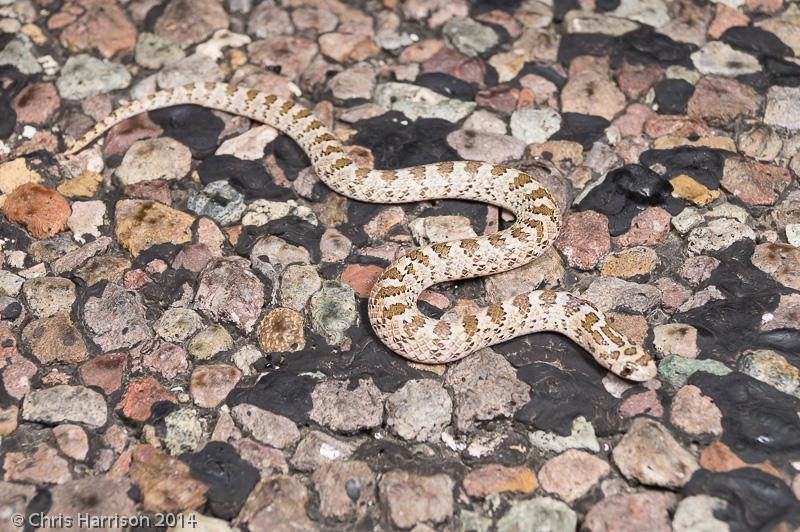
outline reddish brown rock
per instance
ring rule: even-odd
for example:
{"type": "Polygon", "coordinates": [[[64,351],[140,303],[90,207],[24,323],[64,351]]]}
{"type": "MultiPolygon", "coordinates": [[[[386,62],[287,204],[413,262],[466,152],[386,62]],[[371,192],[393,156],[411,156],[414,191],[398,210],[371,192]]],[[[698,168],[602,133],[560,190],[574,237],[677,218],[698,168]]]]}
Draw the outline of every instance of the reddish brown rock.
{"type": "Polygon", "coordinates": [[[29,123],[38,125],[44,124],[57,112],[60,105],[60,98],[54,85],[50,83],[39,83],[27,85],[19,92],[14,100],[14,105],[17,116],[17,121],[21,123],[29,123]]]}
{"type": "Polygon", "coordinates": [[[655,138],[670,136],[685,138],[692,136],[703,137],[711,135],[712,131],[702,119],[678,115],[667,115],[653,114],[645,123],[645,133],[649,136],[655,138]]]}
{"type": "Polygon", "coordinates": [[[234,367],[222,364],[212,364],[198,367],[193,371],[190,382],[190,393],[195,404],[203,408],[213,408],[219,405],[238,382],[242,375],[240,371],[234,367]]]}
{"type": "MultiPolygon", "coordinates": [[[[124,154],[136,141],[149,138],[158,137],[163,133],[163,129],[151,121],[147,113],[141,113],[122,122],[112,127],[106,136],[106,140],[103,146],[103,152],[106,158],[117,154],[124,154]]],[[[131,193],[126,195],[133,196],[131,193]]]]}
{"type": "Polygon", "coordinates": [[[726,31],[732,27],[748,26],[750,21],[749,17],[738,10],[721,3],[717,3],[716,10],[714,18],[708,28],[707,35],[712,39],[719,39],[726,31]]]}
{"type": "Polygon", "coordinates": [[[484,82],[484,77],[486,70],[485,64],[478,58],[470,58],[449,47],[442,47],[432,56],[421,64],[423,73],[430,72],[444,72],[469,83],[473,83],[477,85],[482,86],[484,82]]]}
{"type": "Polygon", "coordinates": [[[736,196],[744,203],[750,205],[774,205],[779,196],[791,181],[791,175],[788,169],[761,163],[742,157],[732,157],[725,160],[721,186],[736,196]]]}
{"type": "Polygon", "coordinates": [[[121,385],[122,377],[127,361],[127,352],[101,355],[94,358],[82,365],[80,371],[81,377],[86,386],[96,386],[100,388],[108,395],[118,390],[121,385]]]}
{"type": "Polygon", "coordinates": [[[631,224],[631,228],[625,233],[619,237],[619,244],[626,247],[631,246],[643,245],[647,246],[657,244],[664,240],[669,233],[670,227],[671,215],[665,210],[659,207],[650,207],[633,217],[631,224]]]}
{"type": "Polygon", "coordinates": [[[663,414],[663,407],[658,398],[657,393],[653,390],[639,393],[627,397],[619,407],[619,414],[623,417],[634,417],[641,414],[645,414],[655,417],[661,417],[663,414]]]}
{"type": "Polygon", "coordinates": [[[48,28],[53,29],[63,27],[60,37],[61,44],[71,52],[97,49],[104,57],[109,58],[120,53],[132,52],[136,41],[136,29],[114,0],[75,0],[64,5],[60,11],[48,20],[48,28]]]}
{"type": "Polygon", "coordinates": [[[41,484],[61,484],[68,481],[72,478],[67,460],[59,456],[56,450],[42,443],[34,453],[29,456],[22,452],[9,452],[5,454],[3,466],[5,472],[4,479],[19,482],[41,484]]]}
{"type": "Polygon", "coordinates": [[[139,487],[142,493],[144,509],[151,512],[178,512],[197,509],[205,503],[205,494],[208,489],[207,486],[192,477],[188,466],[176,458],[171,457],[148,445],[139,445],[133,450],[130,468],[130,477],[139,487]]]}
{"type": "Polygon", "coordinates": [[[702,452],[700,456],[700,464],[703,468],[711,471],[720,473],[748,467],[753,467],[761,470],[768,474],[775,476],[782,479],[782,474],[774,467],[768,463],[748,463],[744,461],[738,456],[726,445],[718,440],[708,445],[702,452]]]}
{"type": "Polygon", "coordinates": [[[117,407],[117,410],[125,417],[135,421],[143,422],[149,418],[151,414],[151,407],[156,403],[162,401],[169,401],[177,404],[176,398],[164,389],[160,383],[152,376],[146,376],[133,381],[128,386],[123,397],[117,407]]]}
{"type": "Polygon", "coordinates": [[[66,229],[71,210],[69,204],[65,198],[56,191],[36,183],[25,183],[9,194],[3,206],[3,212],[10,221],[26,226],[30,234],[36,238],[49,238],[66,229]]]}
{"type": "Polygon", "coordinates": [[[708,76],[701,79],[696,85],[695,91],[688,103],[688,115],[693,118],[700,118],[706,120],[709,124],[725,127],[740,117],[756,117],[763,99],[755,90],[748,86],[731,79],[712,77],[708,76]]]}
{"type": "Polygon", "coordinates": [[[562,230],[555,244],[556,248],[566,257],[570,266],[584,270],[592,270],[598,263],[611,249],[611,244],[608,226],[608,219],[602,214],[588,210],[565,216],[562,230]]]}
{"type": "Polygon", "coordinates": [[[539,484],[535,473],[529,468],[524,466],[510,467],[499,464],[489,464],[473,471],[465,476],[463,481],[464,489],[468,495],[472,497],[483,498],[493,494],[497,494],[506,492],[527,494],[535,491],[539,484]]]}
{"type": "Polygon", "coordinates": [[[617,80],[619,87],[628,98],[635,100],[644,94],[658,81],[663,77],[663,70],[658,64],[631,64],[624,60],[617,73],[617,80]]]}
{"type": "Polygon", "coordinates": [[[583,497],[605,476],[612,470],[607,462],[585,451],[574,449],[570,449],[547,461],[539,472],[539,478],[543,489],[558,496],[566,502],[572,502],[583,497]]]}
{"type": "Polygon", "coordinates": [[[383,267],[375,265],[370,265],[350,264],[341,274],[340,280],[351,287],[359,298],[365,298],[369,296],[371,288],[383,271],[383,267]]]}

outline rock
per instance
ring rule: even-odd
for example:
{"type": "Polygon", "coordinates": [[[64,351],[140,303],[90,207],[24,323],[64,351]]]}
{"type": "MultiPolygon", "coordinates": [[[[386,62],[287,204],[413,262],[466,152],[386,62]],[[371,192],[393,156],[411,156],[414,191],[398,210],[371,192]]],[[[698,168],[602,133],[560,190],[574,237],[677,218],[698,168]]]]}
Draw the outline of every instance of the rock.
{"type": "Polygon", "coordinates": [[[660,0],[647,0],[643,1],[629,0],[622,0],[614,10],[608,13],[615,17],[636,21],[653,27],[658,28],[668,23],[670,19],[665,3],[660,0]]]}
{"type": "Polygon", "coordinates": [[[135,52],[134,56],[136,63],[148,69],[157,70],[163,67],[171,64],[185,57],[185,54],[180,47],[166,39],[152,33],[142,32],[139,36],[135,46],[135,52]]]}
{"type": "Polygon", "coordinates": [[[630,248],[622,251],[606,255],[602,263],[601,271],[602,275],[625,278],[631,278],[650,274],[660,262],[658,256],[655,251],[650,248],[641,246],[630,248]]]}
{"type": "Polygon", "coordinates": [[[600,259],[610,252],[611,246],[607,218],[603,215],[594,211],[585,211],[565,216],[562,230],[554,246],[565,255],[570,266],[584,270],[591,270],[596,266],[600,259]]]}
{"type": "Polygon", "coordinates": [[[730,368],[717,361],[709,359],[695,359],[687,358],[675,355],[669,355],[662,360],[658,367],[659,375],[674,387],[679,388],[684,385],[690,376],[697,371],[702,371],[718,375],[725,375],[731,372],[730,368]]]}
{"type": "Polygon", "coordinates": [[[454,484],[451,478],[444,474],[428,476],[415,475],[403,470],[394,469],[386,473],[379,482],[379,490],[381,502],[387,509],[389,517],[394,525],[400,528],[409,528],[419,523],[429,522],[436,524],[446,520],[453,514],[453,490],[454,484]]]}
{"type": "Polygon", "coordinates": [[[600,58],[586,55],[575,58],[570,64],[568,81],[561,91],[561,113],[569,112],[602,117],[610,121],[625,108],[625,96],[608,76],[609,62],[608,58],[600,58]]]}
{"type": "MultiPolygon", "coordinates": [[[[769,162],[774,160],[780,153],[783,146],[783,142],[780,135],[771,127],[763,123],[755,123],[748,129],[740,133],[737,139],[737,143],[739,150],[745,155],[761,161],[769,162]]],[[[766,107],[769,108],[769,99],[766,107]]]]}
{"type": "Polygon", "coordinates": [[[525,148],[525,143],[511,136],[500,134],[487,133],[479,131],[462,129],[450,133],[447,137],[448,144],[465,160],[478,160],[490,163],[501,163],[522,158],[525,148]]]}
{"type": "Polygon", "coordinates": [[[359,63],[335,75],[328,83],[328,87],[331,91],[334,97],[341,100],[356,99],[370,99],[374,90],[376,85],[376,76],[374,68],[368,63],[359,63]]]}
{"type": "Polygon", "coordinates": [[[34,238],[49,238],[66,229],[68,219],[71,211],[69,204],[64,197],[55,191],[37,183],[24,183],[14,189],[6,198],[2,206],[3,214],[11,221],[25,226],[34,238]]]}
{"type": "Polygon", "coordinates": [[[200,216],[207,216],[223,226],[235,224],[240,220],[246,209],[244,202],[244,196],[238,191],[226,180],[212,181],[201,192],[190,191],[187,208],[194,213],[200,216]]]}
{"type": "Polygon", "coordinates": [[[734,121],[739,117],[756,117],[763,98],[750,87],[733,80],[708,76],[701,79],[697,82],[695,91],[688,103],[688,116],[703,119],[712,125],[718,125],[723,126],[734,121]]]}
{"type": "Polygon", "coordinates": [[[169,137],[161,137],[135,141],[129,148],[116,172],[116,176],[124,186],[132,185],[137,183],[158,180],[172,180],[181,179],[189,172],[192,155],[188,147],[169,137]]]}
{"type": "Polygon", "coordinates": [[[202,408],[216,408],[228,395],[234,388],[241,377],[241,372],[234,367],[223,364],[212,364],[196,367],[192,373],[190,381],[190,393],[195,404],[202,408]]]}
{"type": "Polygon", "coordinates": [[[340,460],[347,460],[356,449],[356,444],[352,442],[342,441],[322,432],[316,431],[309,431],[299,442],[291,459],[292,466],[298,470],[308,472],[317,470],[325,464],[340,460]]]}
{"type": "Polygon", "coordinates": [[[684,324],[664,324],[654,327],[653,331],[654,333],[653,343],[656,349],[663,357],[669,355],[677,355],[689,358],[695,358],[699,352],[697,345],[697,331],[694,327],[684,324]]]}
{"type": "Polygon", "coordinates": [[[571,449],[547,461],[539,472],[539,481],[546,492],[554,494],[567,502],[573,502],[585,496],[602,478],[610,473],[611,469],[607,462],[585,451],[571,449]]]}
{"type": "Polygon", "coordinates": [[[471,497],[484,498],[494,494],[504,493],[508,492],[525,494],[534,492],[539,485],[536,475],[530,468],[523,466],[509,467],[498,464],[490,464],[472,471],[464,477],[463,483],[465,492],[471,497]]]}
{"type": "Polygon", "coordinates": [[[608,15],[604,13],[596,13],[588,11],[576,10],[569,10],[564,19],[565,28],[567,33],[600,33],[615,36],[619,36],[639,28],[639,24],[631,20],[608,15]]]}
{"type": "Polygon", "coordinates": [[[77,201],[72,204],[72,211],[67,221],[67,225],[72,232],[75,240],[82,244],[86,242],[85,235],[90,235],[95,239],[101,236],[100,227],[105,224],[106,205],[98,199],[97,201],[77,201]]]}
{"type": "Polygon", "coordinates": [[[769,88],[764,116],[764,122],[769,125],[785,129],[791,132],[795,132],[800,131],[800,94],[800,88],[796,87],[773,86],[769,88]]]}
{"type": "Polygon", "coordinates": [[[119,89],[127,88],[131,81],[131,75],[123,65],[98,59],[85,54],[79,54],[68,58],[56,82],[59,93],[62,98],[70,100],[82,100],[119,89]]]}
{"type": "Polygon", "coordinates": [[[63,47],[72,51],[88,51],[96,48],[104,58],[109,58],[121,53],[129,52],[133,50],[136,37],[136,28],[127,18],[124,11],[112,0],[77,0],[76,3],[69,4],[61,11],[49,19],[48,28],[61,27],[69,20],[61,32],[59,39],[63,47]],[[71,9],[75,10],[81,15],[76,18],[71,9]]]}
{"type": "Polygon", "coordinates": [[[140,296],[113,283],[108,283],[100,297],[90,297],[84,305],[84,317],[88,326],[95,334],[92,340],[106,352],[124,348],[129,348],[152,338],[152,332],[145,316],[145,309],[140,296]]]}
{"type": "Polygon", "coordinates": [[[41,484],[62,484],[72,479],[69,467],[69,462],[59,456],[56,450],[42,443],[31,456],[26,456],[21,452],[7,452],[4,457],[3,466],[5,472],[4,479],[19,482],[41,484]]]}
{"type": "Polygon", "coordinates": [[[264,301],[264,285],[250,269],[248,261],[240,257],[225,257],[212,259],[201,274],[194,302],[194,308],[208,315],[214,320],[232,322],[243,332],[249,333],[255,325],[264,301]]]}
{"type": "Polygon", "coordinates": [[[690,255],[695,255],[723,250],[739,240],[747,239],[756,240],[755,232],[748,226],[736,220],[728,218],[718,218],[712,220],[706,225],[691,230],[687,240],[687,250],[690,255]]]}
{"type": "Polygon", "coordinates": [[[388,110],[399,111],[412,120],[416,120],[420,118],[439,118],[455,123],[469,115],[475,108],[476,103],[449,98],[427,88],[410,84],[394,82],[379,84],[375,91],[374,97],[375,103],[388,110]]]}
{"type": "Polygon", "coordinates": [[[593,506],[586,515],[583,526],[587,532],[597,532],[611,530],[625,531],[646,530],[656,532],[671,532],[669,510],[674,504],[675,498],[674,494],[649,491],[644,492],[613,495],[602,500],[593,506]]]}
{"type": "Polygon", "coordinates": [[[561,118],[558,112],[548,107],[537,108],[533,107],[524,107],[513,112],[510,119],[510,126],[512,135],[526,144],[543,143],[561,128],[561,118]]]}
{"type": "Polygon", "coordinates": [[[376,265],[364,265],[352,264],[347,266],[340,276],[340,280],[352,288],[357,297],[362,298],[367,298],[374,284],[380,276],[384,269],[383,267],[376,265]]]}
{"type": "Polygon", "coordinates": [[[593,425],[581,415],[573,420],[571,428],[571,434],[568,436],[563,436],[550,432],[540,431],[536,431],[529,434],[529,438],[533,446],[542,453],[561,453],[569,449],[586,449],[595,452],[600,452],[600,445],[595,434],[593,425]]]}
{"type": "Polygon", "coordinates": [[[383,395],[371,379],[360,379],[357,386],[351,390],[346,381],[334,380],[326,380],[316,385],[311,394],[312,406],[310,418],[317,423],[337,432],[350,433],[380,426],[383,419],[383,395]]]}
{"type": "Polygon", "coordinates": [[[281,306],[300,312],[305,308],[311,296],[322,287],[322,280],[313,265],[291,265],[286,268],[282,276],[278,295],[281,306]]]}
{"type": "Polygon", "coordinates": [[[784,393],[800,398],[800,369],[791,363],[783,356],[777,352],[769,350],[750,350],[743,353],[737,364],[738,370],[754,378],[770,385],[784,393]]]}
{"type": "Polygon", "coordinates": [[[283,449],[292,445],[300,439],[300,432],[294,422],[287,418],[249,404],[240,404],[231,409],[231,414],[237,423],[257,440],[263,443],[279,449],[283,449]]]}
{"type": "Polygon", "coordinates": [[[131,200],[125,199],[117,202],[115,209],[116,228],[115,235],[120,244],[135,257],[151,246],[166,243],[181,244],[191,241],[191,227],[195,219],[190,215],[150,200],[131,200]]]}
{"type": "Polygon", "coordinates": [[[376,477],[366,462],[354,460],[333,462],[323,465],[313,473],[312,479],[320,499],[319,509],[323,517],[340,521],[350,521],[362,517],[375,502],[376,477]]]}
{"type": "Polygon", "coordinates": [[[727,503],[722,499],[706,495],[694,495],[681,500],[676,509],[672,523],[672,531],[677,532],[726,532],[730,529],[726,522],[716,518],[715,514],[721,515],[727,510],[727,503]]]}
{"type": "Polygon", "coordinates": [[[160,36],[185,48],[198,43],[210,36],[216,30],[226,28],[229,23],[228,16],[221,2],[217,0],[171,0],[164,11],[155,24],[155,33],[160,36]]]}
{"type": "Polygon", "coordinates": [[[22,332],[22,338],[29,345],[34,356],[43,364],[63,363],[72,364],[84,361],[88,358],[87,348],[79,329],[72,323],[68,311],[61,311],[50,317],[34,320],[28,323],[22,332]]]}
{"type": "Polygon", "coordinates": [[[766,314],[762,317],[762,321],[760,331],[771,331],[781,329],[786,329],[797,328],[798,318],[800,310],[800,295],[796,294],[786,294],[781,296],[778,305],[773,312],[766,314]]]}
{"type": "Polygon", "coordinates": [[[782,474],[773,466],[768,463],[748,463],[744,461],[737,455],[726,445],[719,441],[714,441],[707,446],[700,455],[700,465],[707,470],[720,473],[732,471],[743,468],[754,468],[779,478],[783,478],[782,474]]]}
{"type": "Polygon", "coordinates": [[[319,38],[319,42],[320,52],[325,55],[340,63],[351,61],[363,61],[379,54],[380,50],[370,35],[359,33],[330,32],[323,35],[319,38]]]}
{"type": "Polygon", "coordinates": [[[512,417],[515,412],[529,401],[529,387],[517,377],[515,370],[504,357],[488,349],[482,349],[450,366],[445,375],[445,384],[452,389],[455,407],[456,426],[460,431],[467,432],[474,430],[477,422],[490,420],[500,417],[512,417]]]}
{"type": "Polygon", "coordinates": [[[486,278],[485,281],[487,299],[494,303],[500,303],[515,296],[541,287],[554,288],[560,285],[565,272],[559,254],[552,249],[548,249],[542,255],[526,265],[506,272],[495,274],[486,278]]]}
{"type": "Polygon", "coordinates": [[[344,341],[345,333],[356,321],[358,317],[353,290],[343,283],[336,281],[324,281],[322,288],[311,297],[309,304],[309,310],[311,317],[311,325],[318,334],[322,335],[329,344],[335,346],[340,344],[344,341]]]}
{"type": "Polygon", "coordinates": [[[449,395],[440,383],[431,379],[409,380],[395,392],[388,396],[386,402],[386,425],[393,432],[405,440],[420,441],[435,441],[440,438],[442,430],[450,423],[452,412],[452,402],[449,395]]]}
{"type": "Polygon", "coordinates": [[[267,530],[277,532],[292,532],[298,530],[313,530],[317,527],[308,517],[306,513],[306,506],[308,502],[308,493],[303,483],[296,478],[284,475],[263,478],[250,494],[234,523],[239,524],[248,523],[250,530],[267,530]]]}
{"type": "Polygon", "coordinates": [[[702,394],[700,389],[692,385],[687,385],[680,388],[674,397],[670,414],[670,422],[688,434],[697,436],[707,434],[718,436],[722,435],[723,428],[721,423],[722,413],[712,399],[702,394]]]}
{"type": "Polygon", "coordinates": [[[54,487],[50,490],[51,502],[47,513],[41,520],[47,520],[51,523],[65,522],[69,519],[74,525],[83,520],[87,529],[92,527],[91,523],[100,524],[110,516],[133,516],[137,514],[137,506],[130,496],[130,491],[134,489],[129,479],[119,478],[110,478],[110,476],[97,475],[69,481],[65,483],[54,487]]]}
{"type": "Polygon", "coordinates": [[[63,311],[69,312],[76,298],[75,284],[68,279],[60,277],[40,277],[25,281],[22,286],[22,292],[29,308],[33,315],[43,318],[49,317],[63,311]]]}
{"type": "Polygon", "coordinates": [[[610,310],[618,310],[627,311],[637,314],[645,313],[659,304],[661,297],[660,291],[652,286],[631,282],[612,277],[601,277],[594,280],[582,295],[605,311],[610,310]]]}
{"type": "Polygon", "coordinates": [[[455,17],[448,20],[442,29],[442,33],[447,40],[459,51],[468,56],[473,57],[481,54],[498,44],[498,36],[492,28],[467,17],[455,17]]]}
{"type": "Polygon", "coordinates": [[[190,309],[175,307],[166,310],[157,321],[153,325],[154,331],[162,338],[170,342],[182,342],[188,338],[203,326],[202,318],[195,312],[190,309]]]}
{"type": "Polygon", "coordinates": [[[693,204],[702,207],[710,203],[718,198],[720,194],[719,190],[711,190],[687,175],[683,174],[670,179],[673,190],[671,194],[675,197],[687,200],[693,204]]]}
{"type": "Polygon", "coordinates": [[[84,461],[89,450],[89,444],[86,432],[77,425],[63,424],[53,428],[53,434],[60,451],[68,457],[75,460],[84,461]]]}
{"type": "Polygon", "coordinates": [[[22,412],[22,418],[29,421],[52,424],[58,424],[64,422],[83,423],[91,427],[97,428],[105,425],[107,418],[107,408],[106,403],[101,394],[82,386],[57,385],[52,387],[38,390],[33,390],[25,396],[22,412]]]}
{"type": "Polygon", "coordinates": [[[84,282],[86,286],[91,286],[104,281],[111,283],[118,284],[124,283],[125,275],[125,271],[131,268],[131,263],[127,258],[109,255],[89,258],[81,267],[74,271],[74,274],[84,282]]]}
{"type": "Polygon", "coordinates": [[[190,355],[196,359],[201,360],[207,360],[212,358],[218,354],[232,349],[234,345],[232,337],[225,328],[218,324],[214,324],[205,328],[195,335],[187,344],[187,349],[190,355]]]}
{"type": "Polygon", "coordinates": [[[549,497],[536,497],[532,499],[514,501],[509,509],[497,522],[497,532],[515,532],[528,530],[569,531],[575,530],[577,526],[577,515],[569,506],[562,502],[549,497]]]}
{"type": "Polygon", "coordinates": [[[690,55],[695,66],[702,74],[732,77],[761,71],[761,65],[756,57],[736,50],[729,45],[720,41],[712,41],[707,43],[699,50],[690,55]]]}
{"type": "Polygon", "coordinates": [[[27,37],[20,36],[12,39],[7,42],[0,52],[0,65],[9,65],[14,67],[23,74],[30,75],[37,74],[42,72],[42,68],[32,50],[33,46],[31,42],[27,37]]]}
{"type": "Polygon", "coordinates": [[[475,238],[477,235],[471,225],[471,221],[466,216],[446,215],[444,216],[430,216],[418,218],[409,224],[409,228],[415,240],[421,245],[443,242],[454,239],[458,239],[475,238]]]}
{"type": "Polygon", "coordinates": [[[137,484],[143,498],[142,506],[148,512],[177,512],[196,509],[205,504],[208,487],[198,480],[192,478],[189,466],[177,459],[169,456],[148,445],[140,445],[133,448],[130,470],[130,478],[137,484]]]}
{"type": "Polygon", "coordinates": [[[81,366],[80,371],[81,377],[85,385],[99,387],[106,395],[110,395],[120,388],[123,374],[128,358],[126,353],[113,353],[94,357],[90,360],[81,366]]]}
{"type": "MultiPolygon", "coordinates": [[[[18,425],[17,417],[18,419],[19,407],[12,405],[5,408],[0,408],[0,437],[4,437],[13,433],[16,429],[18,425]]],[[[0,486],[0,493],[2,493],[2,489],[0,486]]],[[[0,501],[2,501],[2,497],[0,495],[0,501]]]]}
{"type": "Polygon", "coordinates": [[[788,169],[781,168],[760,163],[741,157],[726,158],[721,184],[724,188],[736,196],[746,204],[751,205],[774,205],[781,193],[792,180],[788,169]]]}
{"type": "Polygon", "coordinates": [[[164,438],[164,442],[171,455],[176,455],[185,452],[191,452],[196,450],[203,442],[203,427],[194,410],[183,408],[171,412],[163,419],[166,427],[166,435],[164,438]]]}
{"type": "Polygon", "coordinates": [[[260,348],[266,353],[299,351],[305,348],[304,327],[303,315],[295,311],[287,308],[276,308],[267,313],[259,324],[256,333],[260,348]]]}
{"type": "Polygon", "coordinates": [[[167,401],[173,403],[177,402],[174,396],[168,393],[154,377],[150,376],[147,376],[130,381],[122,398],[118,404],[116,410],[123,416],[133,421],[140,422],[146,421],[152,414],[151,409],[157,403],[167,401]]]}
{"type": "Polygon", "coordinates": [[[24,283],[24,278],[5,270],[0,270],[0,293],[9,297],[16,297],[24,283]]]}
{"type": "Polygon", "coordinates": [[[796,290],[800,290],[800,258],[800,249],[794,247],[786,244],[767,243],[757,245],[751,259],[752,264],[757,268],[766,273],[778,282],[785,286],[792,288],[796,290]]]}
{"type": "Polygon", "coordinates": [[[309,252],[303,247],[290,245],[280,238],[273,236],[268,236],[258,240],[252,249],[250,256],[254,268],[262,272],[265,276],[272,277],[277,272],[283,271],[286,267],[292,264],[308,264],[312,261],[309,252]]]}
{"type": "Polygon", "coordinates": [[[55,114],[58,110],[61,102],[57,91],[54,85],[50,83],[33,83],[25,86],[17,95],[14,99],[14,106],[17,116],[18,123],[28,123],[38,125],[42,125],[48,122],[55,114]]]}
{"type": "Polygon", "coordinates": [[[281,76],[291,80],[297,80],[308,67],[314,58],[318,54],[319,48],[316,42],[307,38],[292,36],[276,36],[271,38],[251,43],[248,47],[251,63],[267,69],[279,67],[281,76]]]}
{"type": "Polygon", "coordinates": [[[663,407],[658,397],[657,393],[653,390],[647,391],[627,396],[618,409],[620,416],[625,417],[634,417],[642,414],[646,414],[654,417],[659,418],[663,415],[663,407]]]}
{"type": "Polygon", "coordinates": [[[685,260],[679,272],[682,278],[687,281],[690,285],[695,287],[707,280],[721,262],[713,257],[702,255],[698,255],[685,260]]]}
{"type": "Polygon", "coordinates": [[[164,68],[158,73],[156,79],[158,86],[162,89],[178,88],[190,83],[218,82],[223,81],[225,75],[214,59],[202,53],[195,53],[184,58],[178,60],[164,68]]]}
{"type": "Polygon", "coordinates": [[[622,474],[627,478],[632,478],[646,485],[675,488],[684,485],[699,466],[696,460],[691,454],[681,447],[665,427],[658,422],[647,418],[640,417],[634,420],[629,430],[613,450],[612,455],[622,474]]]}

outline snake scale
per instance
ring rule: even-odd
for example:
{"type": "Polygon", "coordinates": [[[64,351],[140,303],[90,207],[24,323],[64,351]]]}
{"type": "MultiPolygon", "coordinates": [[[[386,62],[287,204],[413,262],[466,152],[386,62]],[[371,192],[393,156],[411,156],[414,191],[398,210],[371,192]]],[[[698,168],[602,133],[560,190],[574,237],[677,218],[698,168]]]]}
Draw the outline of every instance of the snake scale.
{"type": "Polygon", "coordinates": [[[391,264],[372,287],[367,311],[375,333],[389,348],[408,359],[422,363],[444,363],[458,360],[481,348],[534,332],[549,331],[564,334],[588,351],[598,363],[615,374],[631,380],[644,381],[655,377],[656,367],[648,352],[617,330],[594,304],[563,291],[534,291],[451,318],[434,319],[418,311],[417,300],[422,291],[434,284],[503,272],[527,264],[553,244],[561,225],[560,210],[552,195],[531,175],[547,169],[526,173],[501,165],[470,161],[443,162],[393,170],[375,170],[358,166],[345,152],[339,140],[310,111],[295,102],[263,92],[222,83],[192,83],[182,87],[160,91],[115,110],[67,150],[64,155],[75,154],[114,125],[136,114],[180,104],[193,104],[239,115],[273,126],[292,138],[308,155],[316,172],[325,184],[338,193],[362,202],[395,204],[437,199],[461,199],[488,203],[511,211],[517,219],[510,227],[485,236],[432,244],[411,250],[391,264]]]}

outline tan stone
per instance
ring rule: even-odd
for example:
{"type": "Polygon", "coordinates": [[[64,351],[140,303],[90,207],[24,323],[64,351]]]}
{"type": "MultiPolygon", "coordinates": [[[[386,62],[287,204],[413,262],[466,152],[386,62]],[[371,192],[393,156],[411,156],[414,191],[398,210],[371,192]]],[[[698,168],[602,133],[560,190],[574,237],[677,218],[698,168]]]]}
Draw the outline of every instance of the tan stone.
{"type": "Polygon", "coordinates": [[[122,200],[116,203],[116,236],[120,244],[134,256],[138,256],[140,252],[154,245],[165,243],[179,244],[189,242],[192,236],[191,229],[194,219],[191,215],[178,211],[159,203],[149,200],[122,200]]]}
{"type": "Polygon", "coordinates": [[[673,189],[672,196],[679,198],[684,199],[700,207],[704,206],[718,198],[721,192],[718,189],[710,190],[689,176],[683,174],[670,179],[673,189]]]}
{"type": "Polygon", "coordinates": [[[258,326],[256,334],[261,348],[264,352],[270,353],[275,352],[289,352],[302,350],[305,346],[305,341],[303,329],[304,320],[302,315],[292,309],[284,308],[276,308],[266,314],[258,326]]]}

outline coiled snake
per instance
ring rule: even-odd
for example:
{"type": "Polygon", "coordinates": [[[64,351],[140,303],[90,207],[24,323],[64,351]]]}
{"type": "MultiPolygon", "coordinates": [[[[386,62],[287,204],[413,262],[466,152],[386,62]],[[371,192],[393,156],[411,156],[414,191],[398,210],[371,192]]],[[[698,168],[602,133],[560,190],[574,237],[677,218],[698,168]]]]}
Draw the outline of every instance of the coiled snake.
{"type": "Polygon", "coordinates": [[[647,352],[613,327],[595,305],[564,291],[533,291],[449,320],[429,318],[417,309],[417,300],[422,290],[441,282],[484,276],[513,269],[531,261],[553,244],[562,223],[559,208],[551,194],[532,175],[501,165],[469,161],[444,162],[394,170],[374,170],[360,167],[346,155],[339,140],[308,110],[290,100],[254,90],[221,83],[196,83],[161,91],[116,110],[72,146],[64,155],[75,154],[112,126],[139,113],[180,104],[194,104],[239,115],[273,126],[291,137],[307,153],[317,174],[332,190],[359,201],[391,204],[450,198],[485,202],[513,212],[517,220],[508,228],[489,235],[428,245],[412,250],[391,264],[373,285],[368,304],[368,314],[375,332],[388,347],[406,358],[423,363],[443,363],[458,360],[479,349],[530,333],[547,330],[564,334],[587,350],[602,366],[627,379],[641,381],[654,378],[657,367],[647,352]]]}

